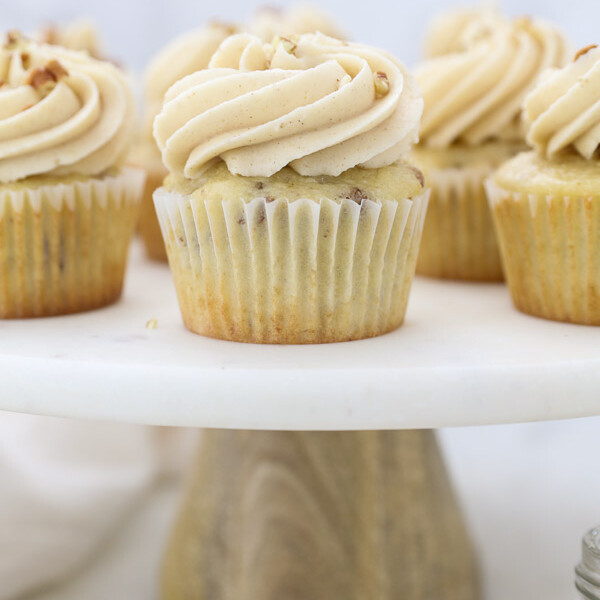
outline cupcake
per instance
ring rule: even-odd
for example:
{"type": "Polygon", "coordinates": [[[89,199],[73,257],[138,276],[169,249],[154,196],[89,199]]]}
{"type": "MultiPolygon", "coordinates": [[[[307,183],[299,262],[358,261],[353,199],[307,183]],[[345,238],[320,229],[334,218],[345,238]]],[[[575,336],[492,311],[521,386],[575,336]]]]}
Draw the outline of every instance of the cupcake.
{"type": "Polygon", "coordinates": [[[535,150],[523,153],[504,164],[488,183],[488,191],[505,266],[508,285],[515,305],[522,312],[549,319],[581,324],[600,325],[600,171],[598,151],[600,144],[600,50],[594,46],[577,53],[576,60],[563,68],[549,71],[526,99],[524,109],[528,130],[527,140],[535,150]]]}
{"type": "Polygon", "coordinates": [[[225,39],[206,69],[178,81],[167,93],[163,109],[154,122],[154,134],[170,174],[154,198],[185,325],[195,333],[235,341],[265,343],[321,343],[378,336],[403,324],[428,199],[421,172],[402,160],[417,139],[422,100],[415,81],[402,64],[384,51],[311,33],[266,44],[246,33],[225,39]]]}
{"type": "Polygon", "coordinates": [[[112,65],[92,59],[87,54],[30,41],[10,33],[7,41],[0,49],[0,158],[0,318],[49,316],[92,309],[114,302],[120,296],[129,243],[137,218],[144,172],[121,166],[134,134],[135,112],[133,95],[122,73],[112,65]]]}
{"type": "Polygon", "coordinates": [[[466,37],[469,41],[463,50],[428,60],[417,71],[417,78],[422,88],[425,103],[421,131],[421,144],[414,150],[414,160],[424,171],[431,189],[431,197],[417,269],[419,274],[435,277],[476,281],[495,281],[503,279],[502,265],[483,182],[503,162],[525,148],[524,134],[521,122],[521,103],[546,67],[561,65],[567,60],[567,45],[561,34],[552,26],[540,20],[518,19],[512,22],[498,19],[494,28],[475,23],[473,33],[466,37]]]}

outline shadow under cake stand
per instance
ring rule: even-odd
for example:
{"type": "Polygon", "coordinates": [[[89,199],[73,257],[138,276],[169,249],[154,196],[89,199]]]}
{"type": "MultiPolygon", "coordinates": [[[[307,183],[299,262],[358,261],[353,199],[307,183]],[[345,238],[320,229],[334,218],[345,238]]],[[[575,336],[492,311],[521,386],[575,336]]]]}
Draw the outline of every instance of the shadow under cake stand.
{"type": "Polygon", "coordinates": [[[600,415],[600,329],[545,322],[513,311],[506,289],[499,285],[471,285],[416,279],[405,326],[392,334],[364,341],[318,346],[255,346],[202,338],[183,330],[168,268],[143,262],[136,247],[124,298],[118,305],[90,313],[42,320],[0,321],[0,409],[34,414],[204,428],[182,506],[166,555],[162,577],[162,597],[168,600],[431,600],[477,600],[480,596],[476,559],[432,428],[507,423],[600,415]],[[145,327],[154,318],[156,329],[145,327]]]}

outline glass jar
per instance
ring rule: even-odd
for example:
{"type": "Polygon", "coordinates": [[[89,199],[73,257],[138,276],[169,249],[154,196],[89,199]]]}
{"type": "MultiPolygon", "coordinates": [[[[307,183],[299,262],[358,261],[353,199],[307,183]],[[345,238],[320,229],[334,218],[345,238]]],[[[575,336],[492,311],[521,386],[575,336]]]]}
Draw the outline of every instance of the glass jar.
{"type": "Polygon", "coordinates": [[[584,600],[600,600],[600,526],[599,526],[587,533],[582,542],[582,559],[580,563],[576,568],[576,586],[581,595],[584,600]]]}

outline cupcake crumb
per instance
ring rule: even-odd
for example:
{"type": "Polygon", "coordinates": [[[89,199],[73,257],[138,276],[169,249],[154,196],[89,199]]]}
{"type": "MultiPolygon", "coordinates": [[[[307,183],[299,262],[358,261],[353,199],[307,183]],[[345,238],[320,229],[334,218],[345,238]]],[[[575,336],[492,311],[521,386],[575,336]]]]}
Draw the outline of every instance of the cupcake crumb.
{"type": "Polygon", "coordinates": [[[158,323],[158,322],[157,318],[150,318],[152,319],[148,320],[145,326],[146,329],[148,329],[152,330],[157,329],[158,323]]]}

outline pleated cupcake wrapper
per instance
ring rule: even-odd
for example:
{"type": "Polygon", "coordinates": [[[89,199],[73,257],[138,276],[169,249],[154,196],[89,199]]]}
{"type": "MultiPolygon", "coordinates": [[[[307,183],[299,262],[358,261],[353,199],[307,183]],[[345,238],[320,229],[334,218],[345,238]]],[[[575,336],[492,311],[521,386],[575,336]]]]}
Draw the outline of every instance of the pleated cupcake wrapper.
{"type": "Polygon", "coordinates": [[[139,225],[139,231],[143,241],[148,257],[154,260],[165,262],[167,261],[167,255],[160,228],[156,214],[153,199],[153,194],[156,189],[161,186],[166,175],[166,170],[162,165],[158,166],[154,165],[145,168],[147,176],[141,205],[139,225]]]}
{"type": "Polygon", "coordinates": [[[360,205],[351,200],[300,200],[289,202],[279,199],[269,203],[262,197],[246,203],[241,200],[197,199],[170,193],[161,188],[155,192],[155,204],[177,290],[184,322],[190,330],[204,335],[237,341],[267,343],[323,343],[371,337],[396,329],[404,320],[427,204],[428,192],[412,199],[377,202],[364,199],[360,205]]]}
{"type": "Polygon", "coordinates": [[[427,174],[428,184],[431,189],[431,194],[417,266],[417,273],[432,277],[474,281],[496,281],[503,280],[502,264],[491,214],[484,187],[484,181],[492,173],[492,167],[466,167],[458,169],[430,169],[427,174]]]}
{"type": "Polygon", "coordinates": [[[501,189],[491,182],[487,182],[487,189],[498,234],[509,288],[515,305],[522,312],[549,319],[583,324],[600,325],[600,195],[593,197],[564,197],[516,193],[501,189]]]}
{"type": "Polygon", "coordinates": [[[99,307],[110,303],[120,296],[129,245],[137,219],[145,174],[139,169],[125,168],[115,175],[91,179],[81,182],[49,184],[30,189],[4,190],[0,187],[0,318],[36,317],[72,313],[99,307]]]}

